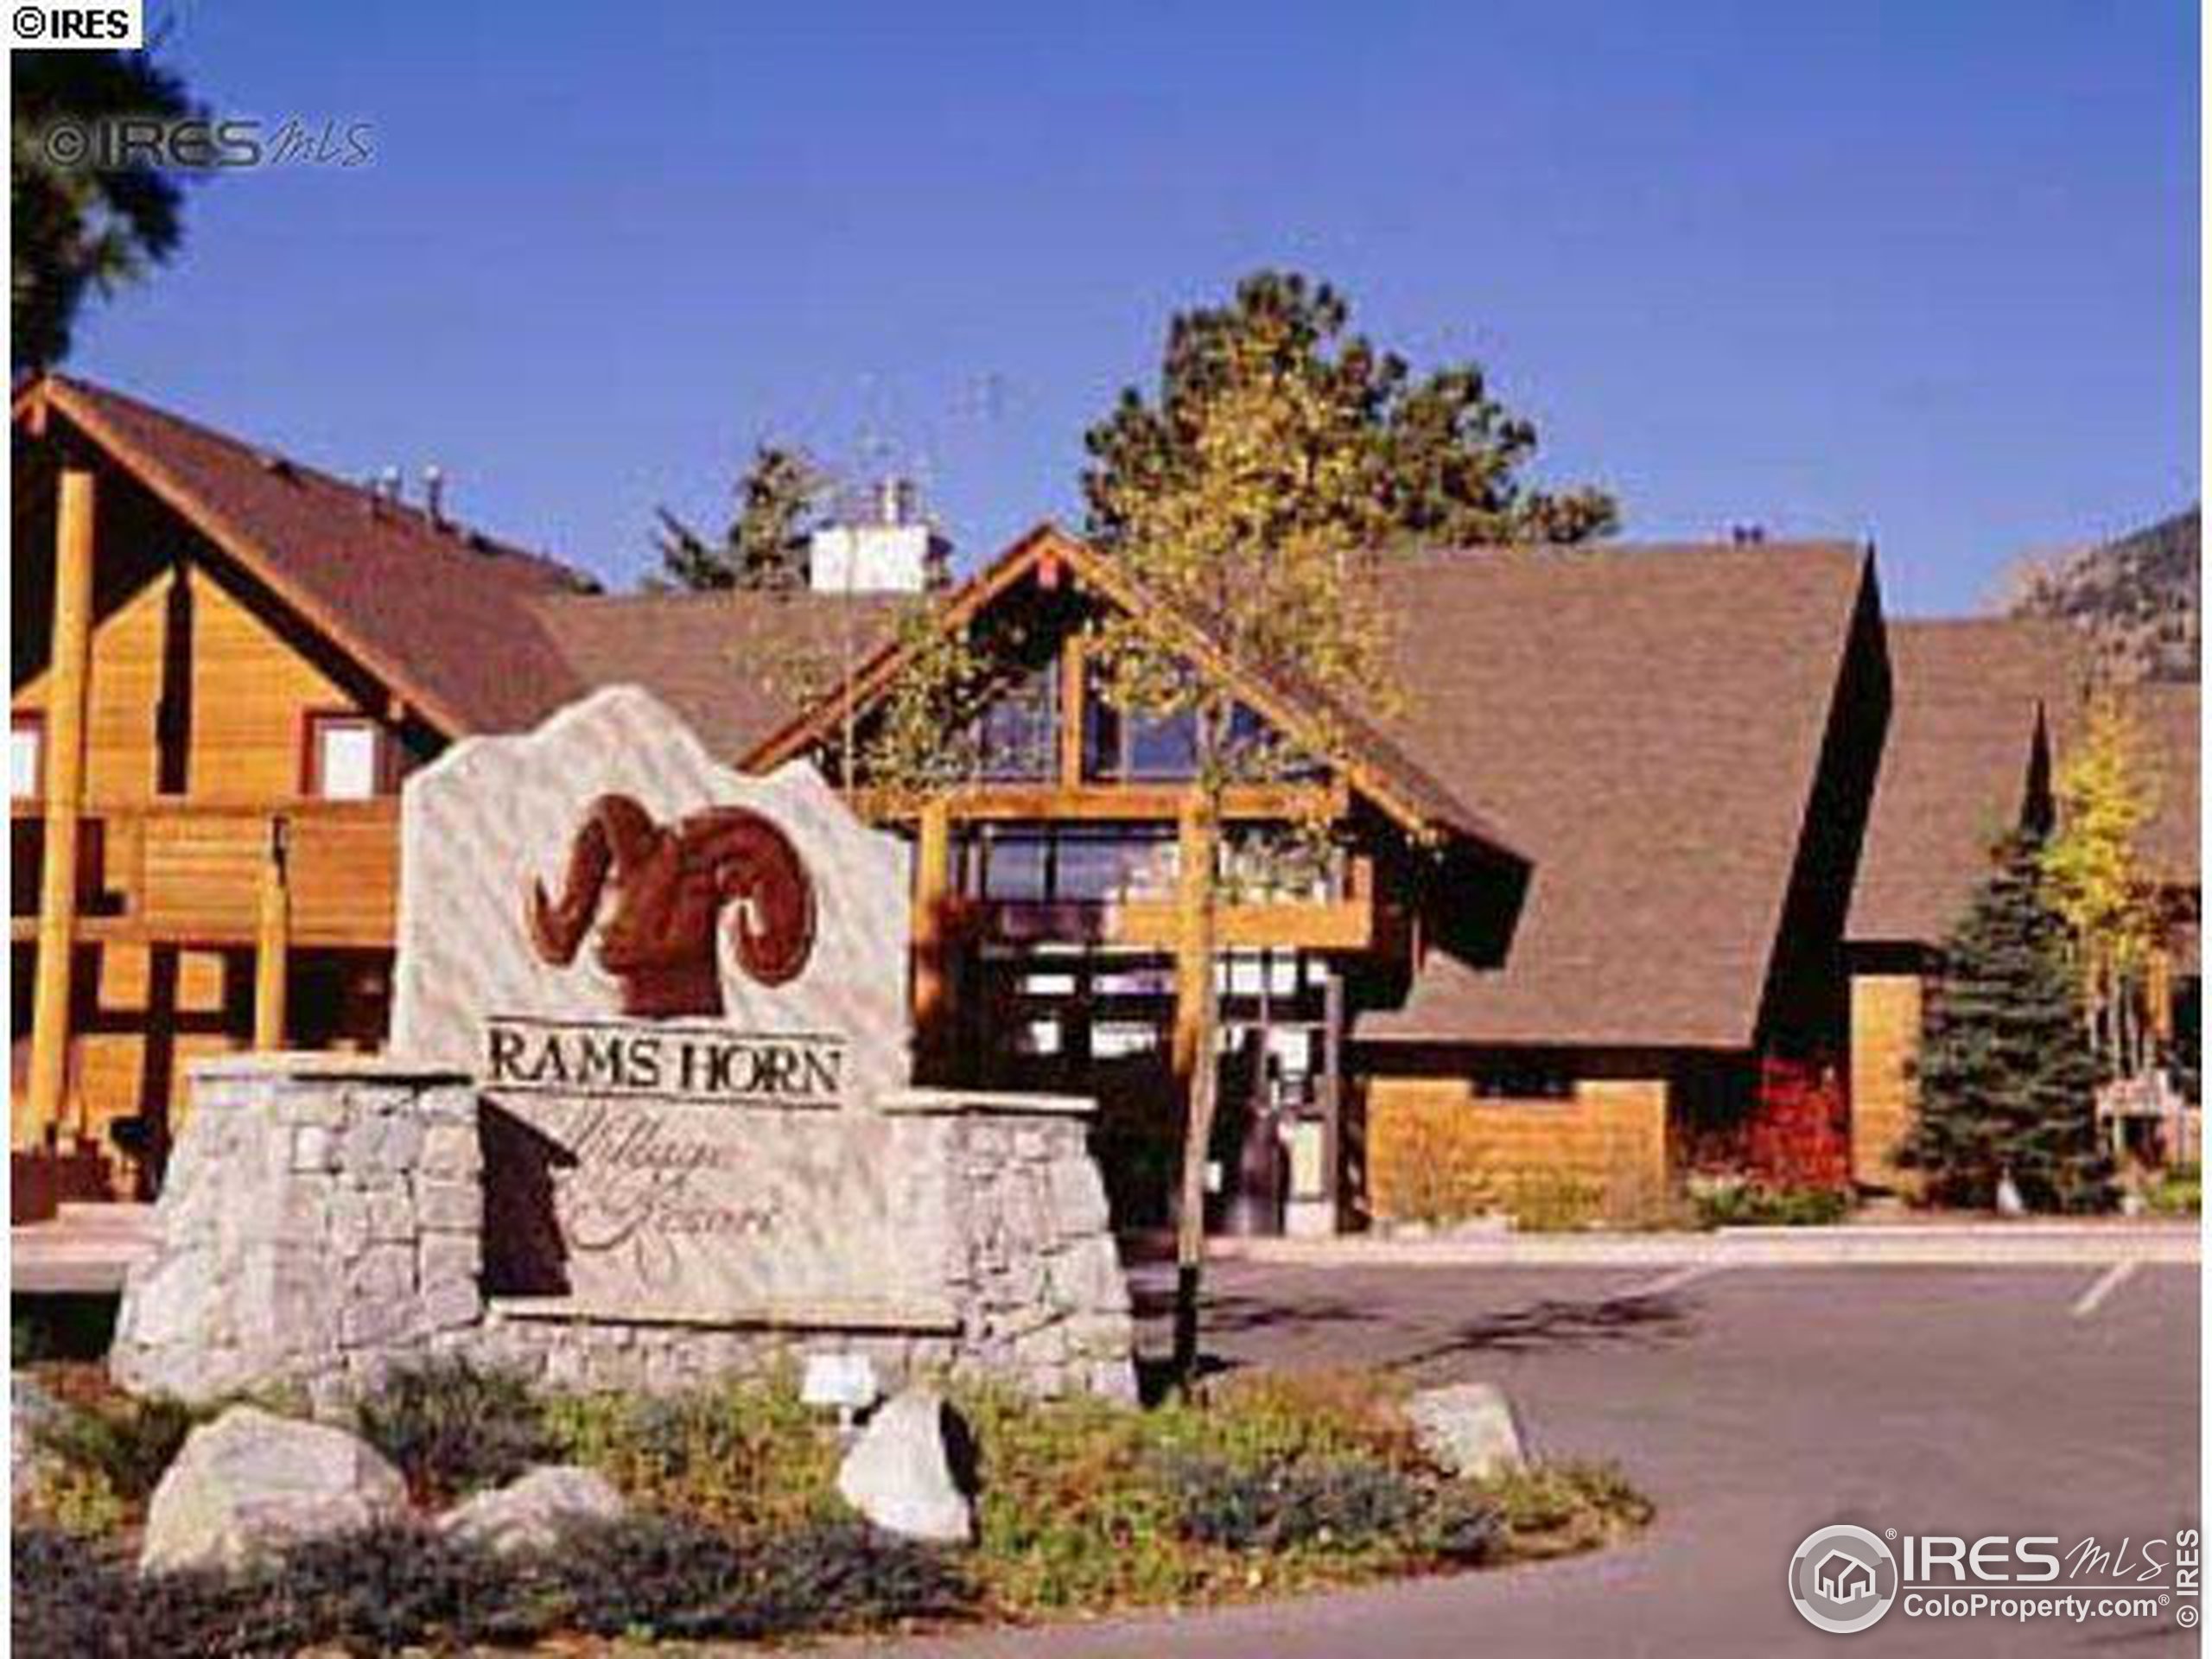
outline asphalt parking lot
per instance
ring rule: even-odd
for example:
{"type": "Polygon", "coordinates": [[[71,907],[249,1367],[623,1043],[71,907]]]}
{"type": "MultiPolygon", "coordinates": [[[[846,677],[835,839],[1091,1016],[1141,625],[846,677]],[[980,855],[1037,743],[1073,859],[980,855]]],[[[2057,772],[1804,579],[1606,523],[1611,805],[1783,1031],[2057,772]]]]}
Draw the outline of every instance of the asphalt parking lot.
{"type": "MultiPolygon", "coordinates": [[[[1658,1271],[1541,1268],[1300,1268],[1229,1263],[1212,1268],[1208,1351],[1231,1363],[1391,1365],[1423,1382],[1484,1377],[1513,1394],[1540,1452],[1612,1457],[1659,1503],[1660,1521],[1634,1546],[1596,1558],[1175,1619],[1147,1618],[1053,1631],[1056,1656],[1183,1654],[1408,1659],[1494,1654],[1717,1655],[2196,1652],[2198,1634],[2166,1616],[2069,1624],[1888,1618],[1854,1637],[1825,1636],[1799,1620],[1783,1586],[1793,1548],[1814,1529],[1839,1520],[1904,1533],[2142,1540],[2200,1525],[2197,1270],[2195,1267],[1679,1268],[1658,1271]]],[[[1148,1268],[1136,1274],[1150,1348],[1164,1347],[1164,1275],[1148,1268]]],[[[931,1652],[1035,1652],[1039,1632],[925,1644],[931,1652]]]]}

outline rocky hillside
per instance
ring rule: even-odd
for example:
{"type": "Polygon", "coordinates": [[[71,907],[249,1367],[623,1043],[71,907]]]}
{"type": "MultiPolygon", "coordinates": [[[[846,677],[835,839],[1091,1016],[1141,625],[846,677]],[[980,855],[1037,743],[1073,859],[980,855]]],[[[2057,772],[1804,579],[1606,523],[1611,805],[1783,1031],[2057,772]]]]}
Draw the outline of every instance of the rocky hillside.
{"type": "Polygon", "coordinates": [[[2102,663],[2120,679],[2194,680],[2198,677],[2200,656],[2199,583],[2201,512],[2194,507],[2118,540],[2021,567],[2015,574],[2008,607],[2013,614],[2057,618],[2076,625],[2093,639],[2102,663]]]}

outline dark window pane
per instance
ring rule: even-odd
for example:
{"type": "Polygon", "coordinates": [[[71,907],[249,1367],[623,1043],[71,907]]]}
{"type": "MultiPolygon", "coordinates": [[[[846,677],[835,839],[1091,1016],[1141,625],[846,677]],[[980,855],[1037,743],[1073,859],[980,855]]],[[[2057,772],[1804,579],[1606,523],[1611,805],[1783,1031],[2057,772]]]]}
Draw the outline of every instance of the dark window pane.
{"type": "Polygon", "coordinates": [[[1047,898],[1048,843],[1041,838],[1026,835],[992,837],[986,844],[984,897],[1001,900],[1040,901],[1047,898]]]}
{"type": "Polygon", "coordinates": [[[1172,837],[1164,828],[1130,826],[1102,830],[1073,829],[1064,831],[1058,847],[1056,897],[1064,901],[1108,902],[1156,895],[1162,887],[1172,888],[1172,873],[1166,868],[1172,837]]]}
{"type": "Polygon", "coordinates": [[[1032,781],[1051,778],[1055,768],[1058,665],[1050,662],[1008,688],[988,707],[982,717],[978,744],[982,773],[987,779],[1006,781],[1032,781]]]}
{"type": "Polygon", "coordinates": [[[1164,718],[1135,717],[1132,720],[1129,738],[1129,777],[1144,779],[1179,779],[1191,778],[1196,771],[1196,727],[1194,716],[1187,711],[1164,718]]]}

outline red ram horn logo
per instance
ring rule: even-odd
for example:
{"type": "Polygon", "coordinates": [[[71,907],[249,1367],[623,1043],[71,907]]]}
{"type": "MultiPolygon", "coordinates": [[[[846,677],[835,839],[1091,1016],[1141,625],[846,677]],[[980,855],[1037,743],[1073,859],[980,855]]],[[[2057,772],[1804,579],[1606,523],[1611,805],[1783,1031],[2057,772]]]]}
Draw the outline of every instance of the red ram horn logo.
{"type": "Polygon", "coordinates": [[[610,793],[594,801],[572,842],[563,893],[556,900],[533,880],[524,918],[539,957],[556,967],[569,965],[598,913],[610,874],[615,889],[613,915],[599,929],[597,962],[620,982],[623,1013],[654,1019],[724,1013],[715,950],[715,926],[726,906],[740,963],[764,986],[785,984],[804,969],[814,943],[816,916],[812,884],[790,839],[766,817],[741,807],[716,807],[690,816],[671,829],[658,825],[636,800],[610,793]]]}

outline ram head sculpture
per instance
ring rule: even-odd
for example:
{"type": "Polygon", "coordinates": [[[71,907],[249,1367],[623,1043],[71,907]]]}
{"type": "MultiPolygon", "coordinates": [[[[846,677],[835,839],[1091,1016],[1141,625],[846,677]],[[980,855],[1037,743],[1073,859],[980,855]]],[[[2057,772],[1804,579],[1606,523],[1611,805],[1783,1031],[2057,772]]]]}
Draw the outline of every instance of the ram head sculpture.
{"type": "Polygon", "coordinates": [[[710,808],[664,827],[628,795],[607,794],[592,803],[573,839],[562,890],[556,898],[533,879],[526,907],[527,929],[538,956],[550,965],[568,967],[610,897],[612,912],[599,924],[596,960],[620,984],[624,1014],[658,1019],[724,1013],[715,933],[725,912],[739,963],[752,978],[766,987],[786,983],[804,969],[812,950],[816,925],[815,899],[806,868],[784,831],[760,813],[733,805],[710,808]]]}

